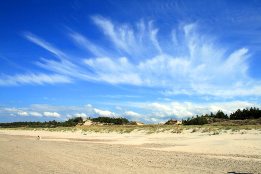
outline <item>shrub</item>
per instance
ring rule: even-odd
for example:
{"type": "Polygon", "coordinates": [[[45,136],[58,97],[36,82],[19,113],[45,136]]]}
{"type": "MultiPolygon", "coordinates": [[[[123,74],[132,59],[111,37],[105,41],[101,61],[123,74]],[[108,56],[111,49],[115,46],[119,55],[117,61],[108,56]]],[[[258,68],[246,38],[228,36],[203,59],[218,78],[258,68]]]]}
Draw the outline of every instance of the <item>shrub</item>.
{"type": "Polygon", "coordinates": [[[233,120],[237,120],[252,119],[256,119],[261,118],[261,110],[258,109],[260,108],[254,108],[256,107],[252,108],[252,106],[249,110],[248,108],[246,109],[241,110],[239,109],[230,115],[230,119],[233,120]]]}
{"type": "Polygon", "coordinates": [[[188,118],[187,120],[183,120],[182,123],[185,125],[201,125],[209,123],[208,122],[206,118],[207,117],[201,116],[199,118],[198,114],[196,117],[188,118]]]}
{"type": "Polygon", "coordinates": [[[90,119],[94,122],[98,122],[102,123],[111,124],[121,125],[129,123],[129,122],[130,121],[125,118],[120,117],[120,118],[103,117],[98,117],[96,118],[92,118],[90,119]]]}
{"type": "Polygon", "coordinates": [[[214,115],[214,118],[227,119],[228,119],[228,118],[227,114],[224,114],[224,112],[220,110],[214,115]]]}

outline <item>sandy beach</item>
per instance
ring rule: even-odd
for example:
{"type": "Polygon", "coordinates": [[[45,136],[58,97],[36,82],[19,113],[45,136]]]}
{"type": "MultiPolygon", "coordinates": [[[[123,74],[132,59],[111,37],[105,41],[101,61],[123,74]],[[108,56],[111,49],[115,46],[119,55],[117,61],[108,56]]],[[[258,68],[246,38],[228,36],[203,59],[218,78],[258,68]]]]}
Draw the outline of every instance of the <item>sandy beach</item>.
{"type": "Polygon", "coordinates": [[[75,132],[59,132],[24,130],[16,130],[0,129],[0,173],[94,173],[223,173],[232,172],[261,173],[261,131],[257,130],[247,130],[236,132],[221,133],[217,135],[211,135],[207,133],[198,132],[192,133],[190,129],[179,134],[173,133],[157,133],[149,134],[139,131],[124,134],[116,133],[98,133],[77,131],[75,132]],[[40,135],[40,139],[36,138],[40,135]]]}

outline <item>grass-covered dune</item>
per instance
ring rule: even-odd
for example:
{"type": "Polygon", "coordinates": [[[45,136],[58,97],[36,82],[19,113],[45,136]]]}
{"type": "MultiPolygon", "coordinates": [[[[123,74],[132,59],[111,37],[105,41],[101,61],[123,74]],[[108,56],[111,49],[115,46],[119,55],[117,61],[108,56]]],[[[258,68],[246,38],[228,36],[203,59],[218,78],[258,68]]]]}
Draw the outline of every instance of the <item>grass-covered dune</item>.
{"type": "Polygon", "coordinates": [[[129,121],[128,119],[120,117],[115,118],[105,117],[90,118],[86,119],[93,124],[88,125],[84,125],[85,120],[83,118],[79,117],[72,118],[62,122],[58,122],[54,120],[47,122],[22,122],[4,123],[0,123],[0,128],[36,130],[63,131],[75,131],[77,130],[93,132],[110,132],[129,133],[135,131],[142,131],[148,133],[166,132],[175,133],[181,133],[185,130],[194,130],[191,132],[217,132],[230,130],[233,131],[244,130],[257,129],[261,129],[261,111],[257,108],[247,108],[249,109],[238,110],[230,114],[229,116],[220,111],[213,113],[192,117],[182,121],[182,125],[176,125],[174,124],[170,125],[168,124],[174,120],[170,120],[163,124],[152,124],[138,125],[133,121],[129,121]]]}
{"type": "Polygon", "coordinates": [[[20,130],[26,130],[41,131],[41,130],[45,131],[64,132],[68,131],[71,132],[80,131],[84,133],[90,132],[97,133],[123,133],[140,132],[149,134],[154,133],[176,133],[178,134],[186,132],[192,133],[197,132],[204,133],[208,133],[212,135],[217,135],[215,134],[230,132],[230,133],[251,130],[257,130],[261,131],[261,125],[225,125],[175,125],[152,124],[148,125],[144,125],[140,126],[134,125],[101,125],[81,126],[67,127],[39,128],[25,127],[7,128],[3,128],[1,129],[20,130]]]}

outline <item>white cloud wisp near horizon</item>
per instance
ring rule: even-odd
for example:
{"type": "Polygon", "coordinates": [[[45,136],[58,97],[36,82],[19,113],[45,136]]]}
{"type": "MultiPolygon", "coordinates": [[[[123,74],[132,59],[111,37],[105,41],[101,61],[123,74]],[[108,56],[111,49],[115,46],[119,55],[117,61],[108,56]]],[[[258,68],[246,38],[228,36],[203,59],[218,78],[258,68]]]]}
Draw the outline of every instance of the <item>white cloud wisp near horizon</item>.
{"type": "Polygon", "coordinates": [[[117,110],[113,110],[107,109],[97,108],[89,104],[82,106],[58,106],[42,104],[37,104],[31,105],[27,107],[19,108],[11,107],[13,108],[3,107],[0,108],[0,115],[11,116],[30,117],[46,117],[53,118],[61,120],[65,120],[69,118],[76,117],[81,117],[85,118],[90,117],[97,117],[101,116],[110,117],[122,117],[122,116],[134,121],[142,121],[148,123],[157,123],[166,121],[171,118],[175,118],[180,120],[185,118],[203,114],[208,114],[211,112],[215,113],[220,110],[227,114],[234,112],[238,109],[242,109],[252,107],[261,107],[261,104],[252,102],[235,101],[227,102],[211,102],[207,103],[180,102],[175,101],[171,102],[128,102],[124,104],[129,107],[121,106],[125,109],[117,110]],[[137,112],[138,109],[141,112],[137,112]]]}

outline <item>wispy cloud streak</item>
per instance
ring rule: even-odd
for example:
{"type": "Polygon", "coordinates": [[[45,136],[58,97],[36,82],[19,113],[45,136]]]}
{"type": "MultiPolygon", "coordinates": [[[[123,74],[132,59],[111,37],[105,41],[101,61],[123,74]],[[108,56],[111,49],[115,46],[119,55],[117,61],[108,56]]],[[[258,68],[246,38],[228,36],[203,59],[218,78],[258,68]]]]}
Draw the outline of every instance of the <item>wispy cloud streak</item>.
{"type": "Polygon", "coordinates": [[[76,32],[71,32],[69,35],[75,43],[81,47],[86,49],[91,52],[94,56],[100,57],[107,56],[108,54],[105,50],[92,43],[92,42],[82,35],[76,32]]]}
{"type": "Polygon", "coordinates": [[[66,83],[71,83],[72,81],[73,80],[68,77],[56,74],[44,74],[40,73],[40,74],[31,73],[29,74],[20,74],[12,76],[4,75],[0,76],[0,86],[6,86],[30,84],[40,85],[47,84],[66,83]]]}
{"type": "Polygon", "coordinates": [[[23,35],[30,41],[43,48],[57,56],[59,58],[66,57],[65,53],[54,47],[54,46],[42,39],[37,37],[37,36],[31,33],[28,32],[23,35]]]}

